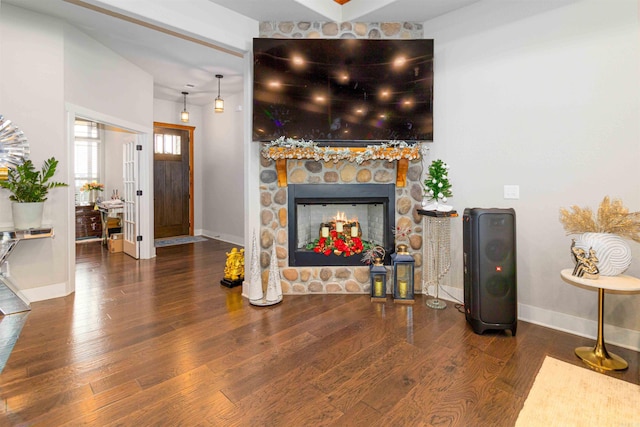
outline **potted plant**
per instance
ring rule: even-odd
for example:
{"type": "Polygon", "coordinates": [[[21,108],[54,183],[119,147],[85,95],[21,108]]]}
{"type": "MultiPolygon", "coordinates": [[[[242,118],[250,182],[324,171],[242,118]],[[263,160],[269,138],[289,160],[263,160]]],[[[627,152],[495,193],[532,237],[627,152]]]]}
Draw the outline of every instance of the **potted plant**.
{"type": "Polygon", "coordinates": [[[51,181],[59,162],[53,157],[49,159],[45,160],[41,169],[36,170],[32,160],[27,160],[13,168],[9,168],[7,180],[0,182],[0,187],[7,189],[11,192],[10,200],[14,202],[12,208],[14,226],[17,229],[39,228],[42,223],[43,202],[47,200],[48,191],[53,188],[68,186],[64,183],[51,181]]]}

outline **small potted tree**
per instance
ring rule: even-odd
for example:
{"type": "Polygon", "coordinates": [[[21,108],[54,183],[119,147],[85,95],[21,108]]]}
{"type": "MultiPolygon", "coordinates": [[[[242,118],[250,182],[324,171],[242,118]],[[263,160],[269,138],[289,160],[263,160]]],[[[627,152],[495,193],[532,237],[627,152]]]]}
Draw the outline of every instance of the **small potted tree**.
{"type": "Polygon", "coordinates": [[[58,187],[65,187],[67,184],[60,182],[51,181],[59,162],[53,157],[49,159],[44,161],[41,170],[36,170],[32,160],[27,160],[13,168],[9,168],[7,180],[4,181],[0,180],[0,187],[9,190],[11,193],[10,200],[14,202],[12,205],[13,220],[15,229],[39,228],[42,224],[43,203],[47,200],[48,191],[53,188],[58,187]]]}

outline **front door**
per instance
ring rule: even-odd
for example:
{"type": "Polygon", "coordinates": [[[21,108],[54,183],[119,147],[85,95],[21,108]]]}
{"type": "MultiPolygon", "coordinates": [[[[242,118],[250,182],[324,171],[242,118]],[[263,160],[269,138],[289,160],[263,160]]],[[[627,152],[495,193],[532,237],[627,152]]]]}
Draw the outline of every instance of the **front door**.
{"type": "Polygon", "coordinates": [[[193,127],[155,123],[154,129],[154,237],[159,238],[183,235],[193,235],[192,199],[191,195],[192,183],[192,170],[191,166],[192,158],[192,147],[191,138],[193,134],[193,127]]]}

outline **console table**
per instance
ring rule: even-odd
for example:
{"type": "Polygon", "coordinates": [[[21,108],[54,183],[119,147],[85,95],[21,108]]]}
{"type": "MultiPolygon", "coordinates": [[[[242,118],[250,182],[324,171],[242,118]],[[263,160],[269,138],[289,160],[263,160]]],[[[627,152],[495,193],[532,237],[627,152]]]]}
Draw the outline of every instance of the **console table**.
{"type": "Polygon", "coordinates": [[[5,272],[7,260],[15,247],[20,241],[39,238],[48,238],[53,237],[53,229],[50,227],[43,227],[36,229],[23,230],[7,229],[0,229],[0,314],[7,315],[31,310],[29,304],[17,295],[18,289],[5,272]]]}
{"type": "Polygon", "coordinates": [[[619,356],[609,352],[606,350],[603,332],[604,295],[605,290],[609,290],[627,292],[640,292],[640,279],[633,277],[624,275],[612,276],[601,276],[597,279],[589,279],[577,277],[572,275],[572,269],[563,269],[561,272],[562,279],[573,285],[595,288],[598,290],[598,324],[597,337],[595,347],[579,347],[575,349],[575,354],[591,367],[601,370],[623,370],[628,367],[628,363],[619,356]]]}

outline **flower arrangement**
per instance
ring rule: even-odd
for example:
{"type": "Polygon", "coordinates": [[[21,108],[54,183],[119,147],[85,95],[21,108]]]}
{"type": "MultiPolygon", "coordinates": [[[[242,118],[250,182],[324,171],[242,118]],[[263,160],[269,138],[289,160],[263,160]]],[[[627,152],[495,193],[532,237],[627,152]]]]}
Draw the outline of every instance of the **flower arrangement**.
{"type": "Polygon", "coordinates": [[[363,256],[361,261],[366,264],[371,265],[375,263],[376,258],[384,259],[386,252],[382,246],[378,245],[371,245],[362,252],[363,256]]]}
{"type": "Polygon", "coordinates": [[[369,145],[361,149],[344,147],[320,147],[313,141],[298,140],[290,138],[281,137],[262,147],[262,156],[273,160],[288,159],[312,159],[316,161],[331,161],[336,162],[344,160],[360,164],[365,161],[378,159],[392,161],[404,158],[411,160],[420,158],[420,144],[411,145],[403,141],[392,141],[376,145],[369,145]]]}
{"type": "Polygon", "coordinates": [[[590,208],[582,208],[576,205],[571,206],[570,210],[563,208],[560,209],[560,220],[567,234],[579,234],[591,232],[616,234],[621,237],[630,239],[640,243],[640,212],[631,212],[623,206],[622,201],[618,199],[611,200],[607,195],[601,203],[595,216],[590,208]]]}
{"type": "Polygon", "coordinates": [[[307,244],[306,249],[308,250],[312,250],[317,253],[321,253],[327,256],[333,254],[346,257],[361,253],[371,247],[370,243],[362,240],[358,237],[353,237],[347,236],[343,233],[339,233],[335,230],[331,230],[328,237],[322,237],[315,239],[313,243],[307,244]]]}
{"type": "Polygon", "coordinates": [[[91,181],[93,182],[88,182],[82,185],[80,189],[81,192],[91,191],[95,190],[99,191],[103,191],[104,189],[104,184],[96,182],[97,181],[91,181]]]}

